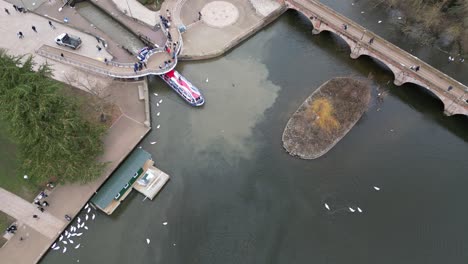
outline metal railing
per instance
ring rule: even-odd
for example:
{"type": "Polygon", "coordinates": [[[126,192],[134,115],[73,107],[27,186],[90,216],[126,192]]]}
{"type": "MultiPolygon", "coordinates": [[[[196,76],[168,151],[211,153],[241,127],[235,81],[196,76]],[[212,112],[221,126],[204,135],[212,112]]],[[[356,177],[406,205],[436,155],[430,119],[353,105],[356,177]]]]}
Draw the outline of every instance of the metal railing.
{"type": "Polygon", "coordinates": [[[103,68],[99,67],[85,63],[79,61],[72,58],[64,57],[40,49],[35,52],[44,57],[52,59],[60,62],[69,64],[87,71],[104,75],[109,77],[126,79],[131,78],[135,78],[142,77],[150,75],[161,75],[166,73],[174,69],[177,63],[177,58],[166,68],[158,69],[146,69],[136,72],[133,70],[134,64],[131,64],[131,67],[123,66],[128,69],[128,72],[116,72],[109,69],[104,68],[105,67],[112,67],[112,65],[106,65],[103,63],[103,68]]]}

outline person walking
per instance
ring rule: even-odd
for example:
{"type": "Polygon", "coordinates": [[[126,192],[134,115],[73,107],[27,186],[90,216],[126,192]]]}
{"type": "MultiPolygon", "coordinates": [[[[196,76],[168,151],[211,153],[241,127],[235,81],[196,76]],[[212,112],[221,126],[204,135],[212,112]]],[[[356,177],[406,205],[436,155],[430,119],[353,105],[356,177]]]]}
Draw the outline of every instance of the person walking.
{"type": "Polygon", "coordinates": [[[138,65],[136,62],[134,65],[134,71],[136,74],[138,69],[138,65]]]}
{"type": "Polygon", "coordinates": [[[201,20],[202,18],[202,14],[199,10],[198,15],[198,20],[201,20]]]}
{"type": "Polygon", "coordinates": [[[63,58],[64,58],[64,54],[62,53],[59,55],[63,58]]]}
{"type": "Polygon", "coordinates": [[[8,9],[6,8],[5,7],[5,11],[9,16],[10,14],[10,13],[8,9]]]}
{"type": "Polygon", "coordinates": [[[13,5],[13,6],[16,12],[17,11],[18,12],[19,11],[17,6],[15,5],[13,5]]]}
{"type": "Polygon", "coordinates": [[[33,218],[38,219],[39,219],[38,215],[34,214],[33,217],[33,218]]]}
{"type": "Polygon", "coordinates": [[[22,32],[20,30],[17,34],[18,38],[22,39],[23,37],[24,39],[24,36],[22,32]]]}
{"type": "Polygon", "coordinates": [[[56,28],[55,27],[50,20],[48,22],[50,27],[55,30],[56,28]]]}
{"type": "Polygon", "coordinates": [[[373,44],[374,40],[374,37],[373,37],[369,40],[369,44],[373,44]]]}
{"type": "Polygon", "coordinates": [[[32,29],[35,33],[38,33],[36,28],[33,24],[32,29]]]}
{"type": "Polygon", "coordinates": [[[96,47],[98,50],[98,52],[100,52],[102,48],[98,45],[96,45],[96,47]]]}

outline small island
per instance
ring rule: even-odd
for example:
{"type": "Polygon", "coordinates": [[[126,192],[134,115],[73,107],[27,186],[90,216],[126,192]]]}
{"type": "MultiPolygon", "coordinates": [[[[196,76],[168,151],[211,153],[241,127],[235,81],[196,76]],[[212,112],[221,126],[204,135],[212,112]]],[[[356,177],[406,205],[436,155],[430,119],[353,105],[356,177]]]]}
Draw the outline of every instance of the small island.
{"type": "Polygon", "coordinates": [[[366,110],[370,101],[371,95],[371,81],[362,78],[340,77],[329,80],[312,93],[291,117],[287,124],[282,136],[283,146],[290,155],[299,157],[303,159],[315,159],[325,154],[346,135],[362,116],[366,110]]]}

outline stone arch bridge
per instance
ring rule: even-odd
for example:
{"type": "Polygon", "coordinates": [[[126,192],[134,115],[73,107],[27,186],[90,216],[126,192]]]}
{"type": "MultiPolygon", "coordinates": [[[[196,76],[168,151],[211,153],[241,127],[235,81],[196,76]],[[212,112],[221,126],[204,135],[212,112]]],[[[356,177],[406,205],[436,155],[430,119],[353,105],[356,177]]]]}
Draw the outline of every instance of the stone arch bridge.
{"type": "Polygon", "coordinates": [[[351,52],[350,57],[355,59],[362,55],[366,55],[378,60],[387,66],[394,73],[394,84],[399,86],[405,83],[412,83],[423,87],[430,91],[444,103],[444,114],[451,115],[459,114],[468,116],[468,88],[464,85],[429,65],[421,60],[396,46],[328,7],[315,0],[279,0],[284,2],[289,9],[293,9],[305,15],[311,22],[314,28],[312,34],[318,34],[323,31],[329,31],[339,36],[349,45],[351,52]],[[418,71],[413,70],[411,66],[421,66],[418,71]]]}

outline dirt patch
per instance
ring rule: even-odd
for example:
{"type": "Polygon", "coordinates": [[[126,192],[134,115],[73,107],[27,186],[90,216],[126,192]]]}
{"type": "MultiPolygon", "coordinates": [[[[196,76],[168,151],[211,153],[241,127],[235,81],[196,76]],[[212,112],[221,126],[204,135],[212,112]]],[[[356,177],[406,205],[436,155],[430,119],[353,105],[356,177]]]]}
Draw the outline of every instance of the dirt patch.
{"type": "Polygon", "coordinates": [[[362,79],[347,77],[330,79],[310,95],[292,116],[288,122],[282,136],[283,146],[290,155],[299,157],[303,159],[315,159],[325,154],[346,135],[365,112],[371,99],[371,82],[366,79],[362,79]]]}

